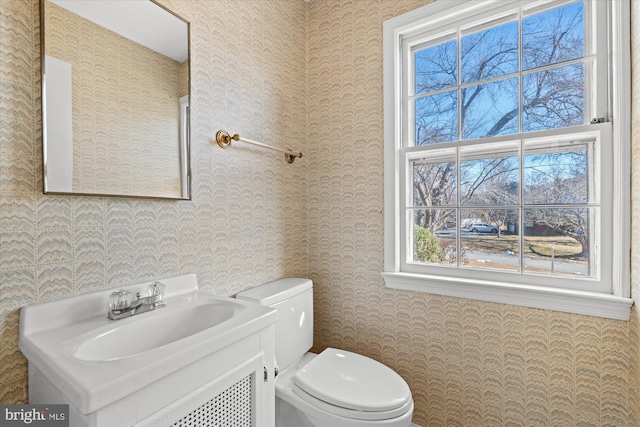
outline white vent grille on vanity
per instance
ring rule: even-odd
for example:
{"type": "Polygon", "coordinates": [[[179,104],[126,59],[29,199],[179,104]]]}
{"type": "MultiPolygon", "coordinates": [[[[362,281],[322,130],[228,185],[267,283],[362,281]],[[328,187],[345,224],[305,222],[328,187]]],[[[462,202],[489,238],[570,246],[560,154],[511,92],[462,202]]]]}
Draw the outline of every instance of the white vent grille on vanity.
{"type": "Polygon", "coordinates": [[[252,377],[249,375],[236,383],[215,397],[194,410],[173,424],[172,427],[252,427],[253,416],[252,411],[252,377]]]}

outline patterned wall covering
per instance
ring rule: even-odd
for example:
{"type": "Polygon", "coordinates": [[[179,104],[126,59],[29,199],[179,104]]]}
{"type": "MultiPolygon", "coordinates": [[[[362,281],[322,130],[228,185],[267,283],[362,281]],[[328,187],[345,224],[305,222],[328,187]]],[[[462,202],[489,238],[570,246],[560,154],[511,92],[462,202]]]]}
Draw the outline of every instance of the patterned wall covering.
{"type": "Polygon", "coordinates": [[[135,199],[42,195],[39,40],[39,8],[37,0],[2,0],[0,8],[0,403],[18,403],[27,401],[27,363],[17,348],[19,307],[38,301],[182,273],[195,272],[202,286],[224,296],[283,276],[307,276],[306,205],[307,158],[299,159],[289,166],[279,154],[238,144],[224,151],[212,141],[216,131],[222,128],[274,145],[289,144],[305,153],[306,118],[305,49],[305,3],[298,0],[250,1],[211,1],[165,0],[160,2],[192,23],[191,45],[193,50],[192,143],[193,201],[162,201],[135,199]]]}
{"type": "Polygon", "coordinates": [[[189,95],[189,60],[182,62],[179,66],[178,74],[179,92],[179,97],[185,96],[189,95]]]}
{"type": "Polygon", "coordinates": [[[424,426],[631,426],[628,416],[629,330],[626,322],[385,289],[379,274],[383,267],[383,162],[382,21],[419,6],[428,1],[313,0],[309,5],[308,43],[309,149],[309,263],[316,294],[316,347],[335,346],[367,354],[395,368],[410,383],[416,404],[414,422],[424,426]]]}
{"type": "Polygon", "coordinates": [[[181,195],[179,140],[180,119],[179,108],[181,63],[117,34],[55,4],[46,1],[46,54],[71,64],[72,71],[73,139],[73,192],[101,194],[133,194],[175,198],[181,195]]]}
{"type": "MultiPolygon", "coordinates": [[[[639,377],[638,313],[634,311],[631,323],[385,289],[379,276],[383,263],[382,90],[381,21],[421,5],[428,0],[323,0],[221,1],[165,0],[161,2],[192,22],[194,201],[186,202],[47,196],[41,194],[38,1],[34,0],[4,0],[0,9],[0,403],[26,402],[27,364],[17,348],[19,308],[25,304],[135,281],[194,271],[206,288],[225,295],[283,276],[311,277],[316,285],[316,347],[335,346],[367,354],[395,368],[411,385],[416,403],[415,422],[424,426],[637,426],[639,377]],[[288,166],[279,156],[241,145],[222,151],[210,140],[219,127],[276,145],[290,144],[306,155],[288,166]]],[[[634,251],[634,284],[638,279],[638,254],[634,251]]],[[[640,191],[634,185],[634,207],[638,202],[640,191]]],[[[640,233],[635,226],[633,236],[636,249],[640,233]]],[[[637,147],[639,127],[636,123],[634,137],[637,147]]],[[[636,165],[633,184],[640,182],[636,165]]]]}

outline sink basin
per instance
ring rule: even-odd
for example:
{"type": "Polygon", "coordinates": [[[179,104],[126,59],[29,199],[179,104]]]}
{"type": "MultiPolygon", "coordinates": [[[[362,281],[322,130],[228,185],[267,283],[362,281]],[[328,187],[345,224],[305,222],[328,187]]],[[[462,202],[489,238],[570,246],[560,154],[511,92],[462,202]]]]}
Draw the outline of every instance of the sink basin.
{"type": "MultiPolygon", "coordinates": [[[[29,373],[36,372],[77,407],[81,414],[90,414],[126,397],[135,395],[145,388],[178,372],[186,370],[213,354],[227,348],[276,322],[276,310],[232,298],[214,295],[199,289],[195,274],[189,274],[159,280],[166,285],[165,307],[119,320],[107,319],[108,298],[113,288],[31,305],[21,308],[19,347],[29,362],[29,373]]],[[[133,294],[149,285],[149,282],[123,286],[133,294]]],[[[202,374],[194,373],[196,378],[202,374]]]]}
{"type": "Polygon", "coordinates": [[[203,331],[228,320],[242,308],[233,301],[218,301],[200,305],[188,305],[175,310],[165,308],[114,322],[113,328],[88,339],[81,343],[74,355],[78,359],[88,361],[110,361],[130,357],[157,348],[167,345],[203,331]]]}

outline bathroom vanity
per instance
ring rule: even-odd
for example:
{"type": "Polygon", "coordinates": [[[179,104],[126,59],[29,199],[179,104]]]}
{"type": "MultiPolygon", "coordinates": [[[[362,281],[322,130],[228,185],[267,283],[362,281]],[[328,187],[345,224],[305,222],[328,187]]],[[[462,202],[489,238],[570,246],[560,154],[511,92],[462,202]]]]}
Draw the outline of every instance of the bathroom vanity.
{"type": "MultiPolygon", "coordinates": [[[[119,320],[108,319],[110,289],[27,306],[21,310],[19,347],[29,362],[29,403],[50,404],[70,404],[70,426],[164,426],[213,425],[241,427],[274,425],[274,327],[276,312],[271,309],[231,298],[221,297],[199,290],[195,274],[159,280],[167,287],[164,297],[166,307],[119,320]]],[[[133,293],[147,287],[149,282],[123,287],[133,293]]]]}

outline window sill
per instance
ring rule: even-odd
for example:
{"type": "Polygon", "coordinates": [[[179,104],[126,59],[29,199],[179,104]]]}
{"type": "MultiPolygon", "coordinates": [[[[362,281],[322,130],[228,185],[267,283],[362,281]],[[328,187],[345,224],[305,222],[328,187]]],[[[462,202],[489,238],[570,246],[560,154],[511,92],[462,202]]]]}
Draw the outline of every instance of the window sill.
{"type": "Polygon", "coordinates": [[[477,280],[467,280],[463,281],[457,278],[441,276],[433,276],[409,273],[381,272],[387,288],[415,291],[447,296],[478,300],[572,313],[628,321],[633,299],[606,294],[563,289],[511,284],[477,280]]]}

